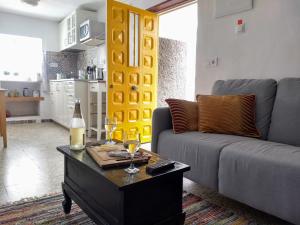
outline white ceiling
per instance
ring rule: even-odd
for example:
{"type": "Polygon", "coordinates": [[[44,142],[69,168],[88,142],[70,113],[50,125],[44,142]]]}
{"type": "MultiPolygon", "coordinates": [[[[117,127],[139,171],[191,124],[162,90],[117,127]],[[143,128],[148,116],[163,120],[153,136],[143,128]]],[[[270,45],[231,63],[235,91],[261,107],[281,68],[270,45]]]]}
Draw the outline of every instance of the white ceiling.
{"type": "Polygon", "coordinates": [[[130,5],[132,5],[139,8],[146,9],[147,9],[153,6],[161,3],[167,0],[118,0],[120,1],[130,5]]]}
{"type": "Polygon", "coordinates": [[[40,0],[39,5],[34,7],[25,3],[20,0],[0,0],[0,12],[5,12],[28,16],[56,21],[60,21],[62,19],[75,9],[79,7],[85,9],[89,10],[96,11],[105,3],[105,0],[40,0]]]}

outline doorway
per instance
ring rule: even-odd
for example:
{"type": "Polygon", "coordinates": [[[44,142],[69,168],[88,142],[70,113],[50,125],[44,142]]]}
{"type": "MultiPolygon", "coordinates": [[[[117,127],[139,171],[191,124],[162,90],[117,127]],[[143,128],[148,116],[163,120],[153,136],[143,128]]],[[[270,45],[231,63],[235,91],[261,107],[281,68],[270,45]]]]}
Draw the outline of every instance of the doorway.
{"type": "Polygon", "coordinates": [[[198,22],[197,15],[197,2],[193,2],[179,8],[160,14],[159,19],[159,36],[160,40],[159,49],[159,61],[158,94],[158,105],[161,106],[165,105],[164,99],[168,98],[177,98],[189,100],[195,100],[195,73],[196,51],[197,27],[198,22]]]}

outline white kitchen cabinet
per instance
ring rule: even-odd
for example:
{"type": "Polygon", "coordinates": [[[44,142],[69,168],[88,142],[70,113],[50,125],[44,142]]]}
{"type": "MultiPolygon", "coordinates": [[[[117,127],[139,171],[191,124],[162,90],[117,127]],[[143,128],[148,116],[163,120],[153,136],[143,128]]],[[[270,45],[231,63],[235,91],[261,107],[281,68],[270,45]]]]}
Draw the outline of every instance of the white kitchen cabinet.
{"type": "Polygon", "coordinates": [[[69,49],[72,50],[85,50],[87,46],[80,44],[80,28],[80,24],[86,20],[89,19],[93,20],[97,20],[97,13],[95,12],[89,11],[87,10],[77,9],[74,11],[68,16],[61,21],[59,25],[60,39],[60,49],[61,51],[69,49]]]}
{"type": "Polygon", "coordinates": [[[51,112],[52,118],[53,120],[58,122],[61,121],[61,109],[63,102],[61,101],[62,91],[62,83],[60,82],[50,82],[50,96],[51,112]]]}
{"type": "Polygon", "coordinates": [[[88,84],[86,81],[74,80],[52,80],[50,82],[51,114],[52,120],[64,126],[65,127],[69,128],[71,119],[74,113],[75,99],[79,98],[81,102],[81,109],[83,117],[87,125],[88,117],[88,84]]]}

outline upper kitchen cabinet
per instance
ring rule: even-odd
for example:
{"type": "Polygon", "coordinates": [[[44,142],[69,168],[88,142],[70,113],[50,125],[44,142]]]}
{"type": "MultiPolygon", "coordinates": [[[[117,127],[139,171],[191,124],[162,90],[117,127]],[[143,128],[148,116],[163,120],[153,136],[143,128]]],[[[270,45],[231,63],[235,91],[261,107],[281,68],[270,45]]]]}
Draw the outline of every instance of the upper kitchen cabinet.
{"type": "Polygon", "coordinates": [[[61,51],[66,50],[85,50],[86,47],[84,45],[80,44],[79,35],[80,37],[80,30],[79,28],[81,23],[88,19],[93,20],[97,20],[97,13],[95,12],[89,11],[87,10],[77,9],[60,22],[59,26],[60,36],[60,49],[61,51]]]}

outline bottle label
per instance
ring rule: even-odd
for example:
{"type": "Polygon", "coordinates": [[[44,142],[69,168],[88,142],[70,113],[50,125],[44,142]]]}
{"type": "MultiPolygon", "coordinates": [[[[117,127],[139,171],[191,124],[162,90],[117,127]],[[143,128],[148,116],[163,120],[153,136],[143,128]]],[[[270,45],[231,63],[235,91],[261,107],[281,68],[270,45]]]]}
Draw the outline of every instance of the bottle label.
{"type": "Polygon", "coordinates": [[[85,134],[85,128],[71,128],[70,131],[70,148],[74,150],[80,150],[85,148],[86,139],[85,134]]]}

